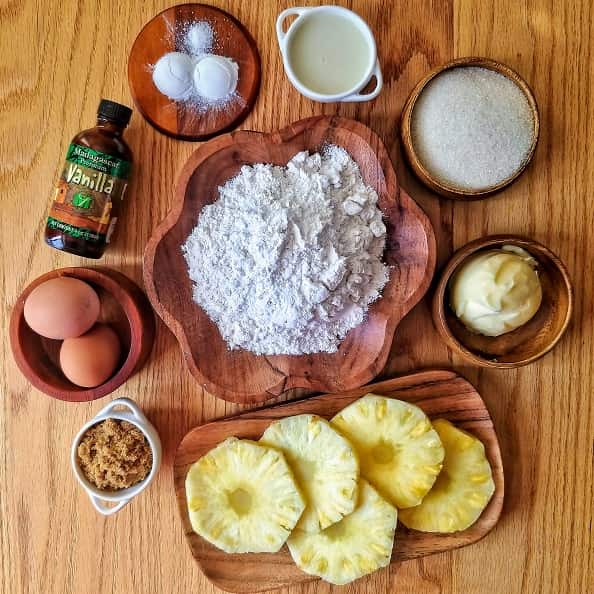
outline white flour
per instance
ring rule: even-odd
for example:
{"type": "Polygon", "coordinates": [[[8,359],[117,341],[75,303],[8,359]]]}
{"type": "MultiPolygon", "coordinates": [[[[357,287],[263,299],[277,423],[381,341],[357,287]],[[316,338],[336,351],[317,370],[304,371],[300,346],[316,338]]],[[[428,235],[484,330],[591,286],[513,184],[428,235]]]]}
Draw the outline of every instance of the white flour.
{"type": "Polygon", "coordinates": [[[343,149],[329,145],[321,154],[298,153],[285,167],[262,164],[242,167],[240,174],[219,188],[220,198],[202,210],[198,223],[182,248],[194,286],[194,299],[216,324],[230,349],[243,348],[258,354],[301,354],[321,352],[335,352],[348,331],[362,322],[370,303],[377,299],[388,278],[388,270],[381,260],[387,234],[375,191],[363,182],[357,165],[343,149]]]}

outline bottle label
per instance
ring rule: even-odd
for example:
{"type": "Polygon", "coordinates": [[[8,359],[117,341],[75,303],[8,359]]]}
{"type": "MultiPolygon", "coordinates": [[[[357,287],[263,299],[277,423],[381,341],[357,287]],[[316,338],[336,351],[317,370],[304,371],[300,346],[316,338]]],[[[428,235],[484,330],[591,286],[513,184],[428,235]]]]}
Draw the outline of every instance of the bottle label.
{"type": "Polygon", "coordinates": [[[47,224],[48,228],[57,230],[74,238],[80,238],[92,243],[102,244],[106,242],[109,231],[113,202],[123,199],[131,166],[131,162],[80,145],[70,144],[67,154],[64,169],[56,187],[54,198],[47,224]]]}

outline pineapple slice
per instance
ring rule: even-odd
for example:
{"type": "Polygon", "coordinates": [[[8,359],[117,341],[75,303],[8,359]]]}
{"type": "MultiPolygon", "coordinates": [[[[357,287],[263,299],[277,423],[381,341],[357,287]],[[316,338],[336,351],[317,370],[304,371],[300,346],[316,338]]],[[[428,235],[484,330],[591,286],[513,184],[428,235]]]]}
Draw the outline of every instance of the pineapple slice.
{"type": "Polygon", "coordinates": [[[259,442],[276,448],[283,452],[305,496],[306,507],[296,527],[307,532],[318,532],[339,521],[346,515],[352,512],[357,500],[357,484],[359,476],[359,465],[357,456],[351,444],[324,419],[314,414],[304,414],[284,418],[274,422],[268,427],[259,442]]]}
{"type": "Polygon", "coordinates": [[[372,394],[368,394],[345,408],[330,421],[354,446],[359,456],[361,475],[366,479],[389,501],[399,509],[411,507],[419,504],[432,486],[441,469],[444,453],[439,437],[424,412],[416,406],[402,401],[372,394]]]}
{"type": "Polygon", "coordinates": [[[361,479],[358,491],[358,503],[354,512],[346,516],[339,522],[316,534],[295,530],[288,539],[287,544],[294,561],[300,569],[309,574],[321,577],[325,581],[338,585],[346,584],[389,564],[391,557],[398,513],[396,509],[378,494],[365,480],[361,479]]]}
{"type": "Polygon", "coordinates": [[[195,532],[217,547],[228,553],[267,552],[278,552],[295,526],[305,507],[305,503],[291,471],[282,453],[249,440],[240,440],[235,437],[229,437],[193,464],[188,472],[185,483],[190,521],[195,532]]]}
{"type": "Polygon", "coordinates": [[[443,468],[435,484],[421,504],[416,507],[404,510],[400,514],[400,519],[405,526],[419,531],[448,533],[467,529],[476,521],[492,497],[495,488],[490,465],[486,457],[484,447],[481,441],[442,418],[432,424],[440,437],[445,449],[445,456],[443,468]]]}

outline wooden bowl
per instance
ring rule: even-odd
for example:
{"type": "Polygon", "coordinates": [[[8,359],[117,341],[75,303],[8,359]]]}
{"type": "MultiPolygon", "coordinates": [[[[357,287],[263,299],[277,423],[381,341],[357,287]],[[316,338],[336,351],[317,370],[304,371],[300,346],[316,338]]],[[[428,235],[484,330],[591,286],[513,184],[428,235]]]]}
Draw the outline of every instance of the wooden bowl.
{"type": "Polygon", "coordinates": [[[245,27],[230,14],[216,7],[205,4],[188,3],[174,6],[162,11],[147,23],[138,35],[132,47],[128,62],[128,79],[134,103],[145,119],[157,130],[174,138],[193,141],[202,141],[222,132],[233,129],[243,121],[254,107],[260,87],[261,73],[261,60],[255,41],[245,27]],[[236,92],[238,99],[231,101],[224,107],[205,110],[196,109],[190,102],[173,101],[158,91],[152,79],[152,67],[164,54],[175,51],[183,51],[182,40],[173,33],[178,28],[183,28],[184,24],[206,20],[215,31],[215,45],[213,52],[233,59],[239,67],[239,75],[236,92]]]}
{"type": "Polygon", "coordinates": [[[412,199],[399,188],[390,158],[380,139],[369,129],[358,122],[336,117],[319,116],[297,122],[280,131],[269,134],[241,131],[218,137],[201,146],[190,158],[183,169],[176,188],[173,209],[157,229],[148,243],[144,259],[144,277],[148,295],[156,311],[177,337],[189,369],[196,379],[212,393],[226,400],[243,403],[262,402],[292,388],[301,387],[319,391],[342,391],[363,385],[379,373],[385,364],[397,324],[427,291],[435,266],[436,250],[434,234],[428,218],[412,199]],[[384,260],[392,267],[389,281],[383,291],[383,297],[373,304],[365,322],[349,332],[336,353],[298,356],[258,356],[244,350],[229,350],[217,327],[193,300],[192,289],[181,247],[197,223],[202,207],[219,199],[218,187],[237,174],[243,165],[261,162],[284,165],[301,150],[319,151],[328,142],[345,148],[358,164],[365,182],[376,189],[388,231],[384,260]]]}
{"type": "Polygon", "coordinates": [[[121,273],[105,268],[70,267],[51,271],[41,276],[28,285],[19,297],[13,309],[10,324],[10,335],[12,351],[18,367],[32,385],[49,396],[62,400],[75,402],[88,401],[100,398],[114,391],[143,366],[153,346],[155,331],[155,319],[145,295],[135,283],[121,273]],[[122,355],[118,369],[110,379],[103,384],[94,388],[85,388],[74,385],[62,373],[59,363],[59,352],[62,341],[45,338],[35,333],[25,321],[23,313],[25,300],[34,288],[48,280],[64,276],[77,278],[91,285],[99,295],[101,306],[99,321],[110,325],[119,337],[122,348],[122,355]]]}
{"type": "Polygon", "coordinates": [[[421,181],[432,190],[444,197],[463,200],[475,200],[485,198],[499,192],[516,180],[525,169],[532,158],[538,141],[540,125],[538,108],[532,90],[520,75],[506,65],[496,61],[480,57],[463,57],[449,62],[432,70],[429,74],[416,85],[407,100],[403,109],[401,120],[401,136],[406,158],[414,172],[421,181]],[[470,190],[458,188],[445,183],[436,178],[424,167],[416,153],[411,133],[411,123],[413,111],[417,100],[428,83],[445,70],[465,66],[471,66],[487,68],[503,75],[510,79],[522,90],[528,101],[532,112],[534,127],[532,143],[528,153],[518,169],[513,175],[495,185],[485,189],[477,190],[470,190]]]}
{"type": "MultiPolygon", "coordinates": [[[[504,500],[504,472],[498,440],[489,412],[479,393],[468,381],[450,370],[424,370],[340,394],[327,394],[245,412],[194,428],[185,435],[178,446],[173,463],[174,487],[184,534],[193,556],[208,579],[219,588],[229,592],[252,593],[272,590],[320,580],[314,576],[302,572],[293,561],[286,546],[276,553],[226,554],[205,540],[193,531],[189,518],[185,487],[185,479],[191,465],[226,438],[233,435],[243,439],[258,440],[271,422],[288,416],[302,414],[316,414],[328,419],[368,392],[403,400],[419,406],[431,419],[444,418],[479,438],[484,445],[486,454],[492,469],[495,491],[489,503],[475,523],[463,531],[441,534],[421,532],[406,528],[398,522],[391,559],[392,564],[447,551],[472,544],[486,536],[499,520],[504,500]]],[[[311,592],[325,591],[342,592],[376,592],[362,579],[345,589],[311,588],[311,592]]]]}
{"type": "Polygon", "coordinates": [[[456,252],[443,271],[433,298],[432,314],[436,328],[449,347],[476,365],[495,368],[513,368],[522,366],[532,362],[546,354],[557,344],[567,327],[571,317],[573,305],[573,290],[567,269],[557,256],[544,246],[535,241],[513,235],[496,235],[470,242],[456,252]],[[456,316],[449,304],[448,286],[450,280],[462,263],[469,257],[479,251],[501,247],[504,245],[513,245],[523,248],[532,255],[538,264],[538,272],[543,294],[542,303],[537,313],[530,321],[513,331],[497,337],[488,337],[471,332],[456,316]]]}

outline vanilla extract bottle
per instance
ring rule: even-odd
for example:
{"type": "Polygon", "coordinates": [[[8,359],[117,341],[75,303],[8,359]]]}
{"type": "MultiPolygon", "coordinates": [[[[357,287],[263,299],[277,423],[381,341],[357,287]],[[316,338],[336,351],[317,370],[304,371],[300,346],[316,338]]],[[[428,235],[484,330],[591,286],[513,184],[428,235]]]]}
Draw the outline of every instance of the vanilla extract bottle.
{"type": "Polygon", "coordinates": [[[57,249],[88,258],[101,258],[111,238],[117,221],[120,204],[124,198],[132,165],[132,152],[122,137],[133,111],[128,107],[102,98],[98,108],[96,127],[80,132],[73,138],[67,152],[64,168],[57,184],[45,231],[45,243],[57,249]]]}

